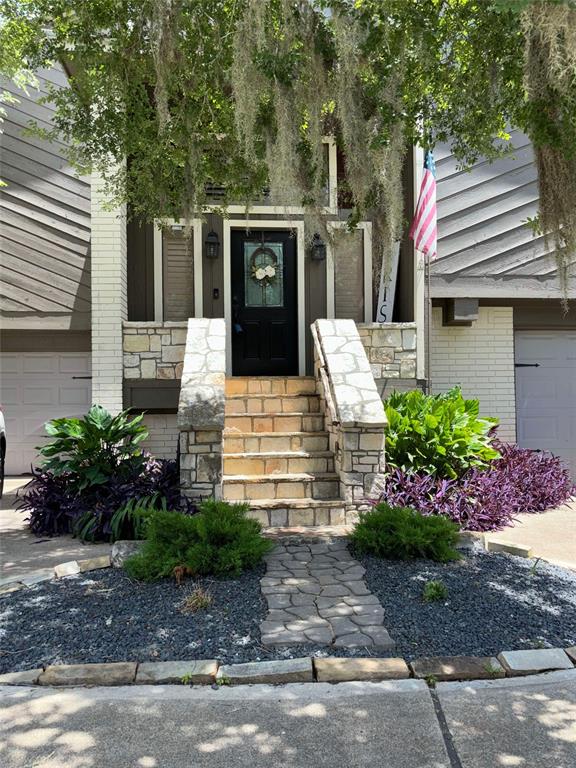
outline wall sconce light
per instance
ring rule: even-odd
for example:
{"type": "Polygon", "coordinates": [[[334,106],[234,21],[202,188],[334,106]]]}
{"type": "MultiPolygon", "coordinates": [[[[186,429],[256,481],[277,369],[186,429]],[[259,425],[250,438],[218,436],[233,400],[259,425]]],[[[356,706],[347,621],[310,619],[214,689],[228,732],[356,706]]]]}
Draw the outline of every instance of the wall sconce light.
{"type": "Polygon", "coordinates": [[[178,222],[175,222],[169,225],[172,233],[174,234],[178,234],[184,231],[184,225],[178,222]]]}
{"type": "Polygon", "coordinates": [[[207,235],[205,241],[205,253],[206,257],[210,259],[214,259],[218,258],[219,253],[220,243],[218,235],[213,229],[207,235]]]}
{"type": "Polygon", "coordinates": [[[311,256],[312,260],[318,261],[322,261],[326,259],[326,255],[327,251],[326,244],[322,239],[318,233],[315,233],[312,239],[311,246],[311,256]]]}

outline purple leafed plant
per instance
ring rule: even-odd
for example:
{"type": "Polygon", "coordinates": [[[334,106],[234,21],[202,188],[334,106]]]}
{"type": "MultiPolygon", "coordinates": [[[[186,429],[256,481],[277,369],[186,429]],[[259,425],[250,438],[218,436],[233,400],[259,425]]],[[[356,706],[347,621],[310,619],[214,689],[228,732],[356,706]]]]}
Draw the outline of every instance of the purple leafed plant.
{"type": "Polygon", "coordinates": [[[485,469],[468,471],[459,479],[449,480],[422,473],[408,473],[398,469],[391,470],[386,479],[385,489],[381,499],[393,506],[410,506],[425,515],[439,514],[447,516],[467,530],[484,531],[497,530],[509,524],[518,513],[538,512],[565,502],[575,491],[568,471],[559,458],[548,454],[520,448],[516,445],[495,441],[495,446],[502,456],[485,469]]]}
{"type": "Polygon", "coordinates": [[[30,529],[36,534],[51,536],[75,532],[77,524],[82,517],[89,514],[94,518],[95,524],[91,538],[98,540],[110,539],[112,517],[116,511],[132,499],[155,496],[165,500],[166,508],[190,514],[196,510],[194,504],[181,494],[177,462],[146,456],[143,462],[131,464],[128,470],[125,465],[109,477],[106,483],[90,486],[78,492],[67,473],[58,476],[46,469],[33,469],[33,478],[25,488],[19,504],[19,510],[27,512],[30,529]]]}

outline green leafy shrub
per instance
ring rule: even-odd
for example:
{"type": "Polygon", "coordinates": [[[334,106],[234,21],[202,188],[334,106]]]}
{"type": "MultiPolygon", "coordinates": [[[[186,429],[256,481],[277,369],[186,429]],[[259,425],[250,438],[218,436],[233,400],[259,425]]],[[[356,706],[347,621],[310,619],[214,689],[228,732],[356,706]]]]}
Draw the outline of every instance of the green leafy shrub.
{"type": "Polygon", "coordinates": [[[272,542],[262,537],[260,523],[246,517],[248,506],[244,504],[232,504],[222,501],[209,500],[202,503],[198,514],[190,517],[172,511],[156,511],[151,514],[146,525],[146,540],[141,551],[126,561],[125,568],[129,576],[138,580],[149,581],[170,576],[176,566],[186,566],[194,575],[237,576],[244,570],[255,566],[272,546],[272,542]]]}
{"type": "Polygon", "coordinates": [[[425,584],[422,595],[424,602],[436,602],[445,600],[448,596],[448,590],[443,581],[437,580],[430,580],[425,584]]]}
{"type": "Polygon", "coordinates": [[[371,554],[383,558],[407,560],[417,558],[426,558],[442,562],[459,559],[460,556],[454,547],[458,541],[460,527],[447,518],[439,515],[424,517],[413,509],[401,507],[391,507],[385,503],[380,503],[371,510],[360,514],[360,519],[353,531],[351,538],[355,547],[359,552],[371,554]]]}
{"type": "Polygon", "coordinates": [[[386,436],[386,458],[388,466],[397,467],[406,472],[421,472],[447,478],[458,478],[470,468],[483,468],[500,455],[492,443],[492,431],[498,422],[497,418],[479,418],[479,400],[463,398],[460,388],[456,387],[445,393],[437,395],[426,395],[419,390],[393,393],[385,402],[388,425],[386,436]]]}
{"type": "Polygon", "coordinates": [[[157,510],[167,511],[166,498],[154,493],[151,497],[132,498],[116,510],[112,517],[110,525],[111,529],[111,541],[123,540],[144,539],[146,526],[152,514],[157,510]]]}
{"type": "Polygon", "coordinates": [[[60,418],[52,420],[45,425],[46,434],[52,439],[39,448],[39,452],[45,459],[43,469],[50,472],[55,476],[67,475],[69,486],[74,485],[76,491],[81,491],[88,487],[103,484],[122,467],[128,473],[133,470],[134,466],[143,464],[144,460],[140,444],[148,435],[148,430],[142,423],[143,414],[132,416],[126,411],[113,416],[99,405],[94,405],[83,418],[60,418]]]}

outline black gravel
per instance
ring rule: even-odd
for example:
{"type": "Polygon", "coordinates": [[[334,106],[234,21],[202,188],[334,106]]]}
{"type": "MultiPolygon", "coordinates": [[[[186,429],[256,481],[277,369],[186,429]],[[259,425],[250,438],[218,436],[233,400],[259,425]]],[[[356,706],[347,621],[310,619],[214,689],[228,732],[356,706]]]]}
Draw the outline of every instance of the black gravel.
{"type": "Polygon", "coordinates": [[[154,661],[214,658],[227,663],[300,657],[314,654],[327,655],[325,646],[306,645],[274,650],[261,646],[259,626],[268,611],[258,581],[266,570],[263,566],[245,573],[238,579],[229,581],[209,579],[189,580],[179,587],[171,579],[146,585],[131,581],[121,569],[107,569],[39,584],[29,589],[7,594],[0,598],[0,673],[34,668],[45,665],[123,661],[154,661]],[[199,585],[211,593],[211,606],[192,615],[181,612],[182,602],[199,585]]]}
{"type": "Polygon", "coordinates": [[[394,651],[383,653],[375,649],[332,649],[325,646],[306,645],[270,650],[261,646],[259,627],[267,608],[259,587],[264,565],[229,582],[207,579],[186,582],[181,588],[168,580],[152,584],[133,583],[122,570],[107,569],[45,583],[0,597],[0,673],[47,665],[131,660],[135,661],[214,658],[226,663],[315,655],[360,656],[373,655],[402,656],[407,659],[433,655],[491,655],[504,650],[576,645],[576,574],[541,562],[533,569],[533,562],[505,555],[484,553],[466,556],[461,562],[441,565],[427,561],[398,562],[359,557],[366,570],[366,584],[380,600],[385,610],[385,625],[396,643],[394,651]],[[181,612],[182,602],[198,584],[210,592],[214,601],[209,607],[192,615],[181,612]],[[425,604],[421,597],[425,582],[440,579],[449,590],[446,601],[425,604]]]}
{"type": "Polygon", "coordinates": [[[368,587],[381,601],[385,614],[384,623],[396,643],[396,654],[409,660],[423,656],[462,655],[494,655],[501,651],[551,647],[567,647],[576,644],[576,573],[538,561],[479,551],[456,562],[444,565],[424,560],[405,562],[393,561],[364,556],[357,557],[366,569],[365,581],[368,587]],[[425,583],[431,580],[443,581],[448,591],[446,599],[439,602],[426,603],[421,597],[425,583]]]}

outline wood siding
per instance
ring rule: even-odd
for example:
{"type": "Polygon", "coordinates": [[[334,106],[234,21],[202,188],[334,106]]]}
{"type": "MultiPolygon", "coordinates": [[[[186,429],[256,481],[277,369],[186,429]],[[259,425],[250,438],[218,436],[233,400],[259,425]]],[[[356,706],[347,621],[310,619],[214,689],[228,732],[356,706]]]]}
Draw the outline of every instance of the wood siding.
{"type": "Polygon", "coordinates": [[[30,89],[28,96],[15,87],[13,83],[2,79],[0,85],[19,99],[19,103],[6,105],[6,115],[0,140],[1,162],[0,176],[7,185],[0,190],[0,259],[2,268],[0,279],[0,316],[4,328],[54,329],[88,329],[90,325],[90,185],[88,180],[77,176],[65,158],[65,145],[57,141],[52,143],[24,133],[31,120],[48,130],[53,127],[54,107],[50,104],[38,104],[38,100],[47,94],[50,87],[61,88],[66,85],[65,75],[60,68],[39,71],[39,89],[30,89]]]}
{"type": "MultiPolygon", "coordinates": [[[[532,146],[526,136],[519,131],[512,131],[513,154],[490,163],[482,158],[469,171],[461,170],[449,147],[445,145],[436,148],[438,216],[438,259],[433,262],[431,274],[433,296],[469,296],[552,297],[560,294],[552,245],[541,236],[535,237],[526,219],[536,216],[538,208],[538,186],[532,146]]],[[[576,279],[572,283],[572,295],[576,295],[576,279]]]]}
{"type": "Polygon", "coordinates": [[[335,233],[334,252],[335,301],[335,317],[352,319],[358,322],[364,322],[364,263],[363,240],[364,233],[360,230],[349,232],[342,230],[335,233]]]}
{"type": "Polygon", "coordinates": [[[182,233],[163,232],[163,284],[164,306],[164,321],[171,321],[186,320],[194,315],[194,281],[193,258],[193,240],[182,233]]]}

